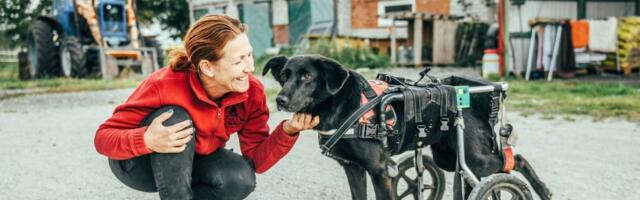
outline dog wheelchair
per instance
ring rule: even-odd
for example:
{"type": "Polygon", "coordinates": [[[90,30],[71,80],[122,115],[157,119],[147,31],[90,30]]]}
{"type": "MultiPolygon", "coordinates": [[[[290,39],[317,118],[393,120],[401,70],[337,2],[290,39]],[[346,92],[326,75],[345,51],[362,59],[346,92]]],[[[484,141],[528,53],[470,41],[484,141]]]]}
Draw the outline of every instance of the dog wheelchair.
{"type": "Polygon", "coordinates": [[[387,82],[390,86],[383,94],[372,99],[357,111],[337,129],[336,134],[320,147],[326,154],[342,135],[345,130],[353,125],[356,119],[369,110],[374,110],[379,118],[376,133],[392,155],[401,155],[395,158],[397,169],[393,182],[398,199],[442,199],[446,183],[443,171],[432,157],[423,154],[424,148],[442,142],[445,138],[453,140],[456,154],[450,156],[455,158],[455,165],[447,168],[454,172],[460,188],[454,188],[454,198],[477,199],[532,199],[528,186],[521,180],[509,173],[514,167],[512,146],[515,140],[512,125],[504,123],[504,101],[508,87],[508,83],[495,83],[456,76],[452,76],[441,80],[427,74],[428,68],[420,73],[421,78],[417,81],[380,74],[377,79],[387,82]],[[487,120],[491,130],[493,146],[497,152],[504,159],[503,173],[495,173],[479,179],[469,167],[465,158],[465,120],[462,113],[472,108],[488,114],[481,119],[487,120]],[[399,129],[385,124],[387,116],[385,111],[390,104],[399,115],[405,119],[399,129]],[[500,122],[499,135],[494,134],[494,128],[500,122]],[[427,76],[431,81],[420,82],[427,76]],[[416,176],[410,176],[413,171],[416,176]],[[470,187],[472,191],[465,191],[470,187]]]}

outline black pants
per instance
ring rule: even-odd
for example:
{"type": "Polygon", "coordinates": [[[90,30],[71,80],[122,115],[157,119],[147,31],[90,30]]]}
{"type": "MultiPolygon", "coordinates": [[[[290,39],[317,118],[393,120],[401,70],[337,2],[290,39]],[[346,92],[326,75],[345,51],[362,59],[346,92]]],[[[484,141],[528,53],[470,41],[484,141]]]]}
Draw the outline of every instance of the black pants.
{"type": "MultiPolygon", "coordinates": [[[[194,149],[195,143],[193,139],[187,145],[186,149],[180,153],[154,153],[125,160],[115,160],[109,159],[110,168],[117,178],[126,185],[137,190],[147,192],[159,192],[161,199],[242,199],[248,196],[255,188],[255,171],[250,161],[243,157],[224,148],[220,148],[212,154],[204,156],[195,155],[194,149]]],[[[149,114],[142,122],[140,126],[148,126],[155,117],[173,108],[174,114],[162,124],[168,126],[190,119],[188,113],[182,108],[175,106],[165,106],[149,114]]]]}

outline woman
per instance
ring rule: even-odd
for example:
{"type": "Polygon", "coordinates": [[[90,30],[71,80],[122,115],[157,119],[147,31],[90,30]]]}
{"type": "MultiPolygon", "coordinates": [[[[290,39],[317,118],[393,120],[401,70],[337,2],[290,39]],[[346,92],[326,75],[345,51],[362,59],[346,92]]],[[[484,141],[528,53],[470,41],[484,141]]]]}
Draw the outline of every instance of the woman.
{"type": "Polygon", "coordinates": [[[112,116],[103,123],[97,131],[94,142],[98,152],[109,157],[110,167],[118,179],[133,189],[149,192],[158,191],[161,199],[243,199],[255,188],[255,173],[263,173],[271,167],[292,148],[298,136],[298,132],[316,127],[320,118],[297,113],[289,120],[282,121],[270,135],[267,123],[269,114],[263,85],[251,75],[255,69],[253,65],[252,49],[246,34],[246,27],[237,20],[221,15],[210,15],[202,18],[191,26],[184,39],[185,49],[172,52],[173,58],[169,67],[151,74],[131,95],[126,102],[116,108],[112,116]],[[223,148],[234,131],[238,133],[243,157],[223,148]]]}

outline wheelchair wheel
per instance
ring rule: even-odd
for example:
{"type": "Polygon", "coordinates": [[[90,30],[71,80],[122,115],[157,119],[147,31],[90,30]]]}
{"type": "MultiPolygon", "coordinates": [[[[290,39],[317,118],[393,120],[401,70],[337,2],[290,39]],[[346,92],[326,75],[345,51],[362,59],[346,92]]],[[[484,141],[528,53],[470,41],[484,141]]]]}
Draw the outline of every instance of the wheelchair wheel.
{"type": "MultiPolygon", "coordinates": [[[[407,154],[398,160],[398,175],[393,180],[393,186],[395,187],[396,195],[399,200],[410,199],[418,200],[417,199],[418,194],[416,181],[417,175],[415,168],[413,152],[411,154],[407,154]]],[[[423,161],[425,169],[423,173],[423,181],[424,187],[423,194],[424,200],[437,200],[442,199],[446,185],[445,177],[442,170],[438,168],[430,156],[423,155],[423,161]]]]}
{"type": "Polygon", "coordinates": [[[480,183],[474,187],[469,196],[468,200],[507,200],[512,199],[525,200],[529,200],[533,199],[529,189],[527,185],[522,181],[514,176],[509,174],[494,174],[482,179],[480,183]]]}

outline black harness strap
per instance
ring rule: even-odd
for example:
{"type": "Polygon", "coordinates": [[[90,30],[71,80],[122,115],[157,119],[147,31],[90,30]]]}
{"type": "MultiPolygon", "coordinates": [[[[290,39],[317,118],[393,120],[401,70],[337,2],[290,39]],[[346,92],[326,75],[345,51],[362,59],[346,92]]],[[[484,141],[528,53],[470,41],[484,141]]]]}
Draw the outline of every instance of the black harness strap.
{"type": "Polygon", "coordinates": [[[449,121],[447,108],[450,106],[448,98],[449,99],[444,90],[444,88],[436,87],[439,93],[438,95],[440,107],[440,123],[441,121],[440,130],[442,132],[447,132],[449,131],[449,127],[448,123],[449,121]]]}
{"type": "Polygon", "coordinates": [[[356,79],[360,85],[360,86],[363,90],[363,93],[366,98],[370,101],[377,96],[378,96],[370,85],[367,80],[362,77],[356,77],[356,79]]]}
{"type": "Polygon", "coordinates": [[[360,116],[367,112],[381,102],[383,94],[372,99],[366,104],[357,110],[336,130],[335,134],[330,137],[325,143],[320,146],[322,153],[326,155],[326,152],[329,152],[338,141],[345,133],[347,129],[351,128],[354,123],[360,118],[360,116]]]}
{"type": "Polygon", "coordinates": [[[498,120],[498,116],[500,108],[500,94],[501,90],[497,92],[492,92],[490,96],[491,97],[490,106],[491,108],[489,116],[489,125],[491,129],[491,134],[493,139],[492,142],[492,152],[496,152],[501,153],[501,152],[498,147],[498,142],[496,141],[495,126],[497,124],[498,120]]]}

